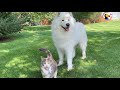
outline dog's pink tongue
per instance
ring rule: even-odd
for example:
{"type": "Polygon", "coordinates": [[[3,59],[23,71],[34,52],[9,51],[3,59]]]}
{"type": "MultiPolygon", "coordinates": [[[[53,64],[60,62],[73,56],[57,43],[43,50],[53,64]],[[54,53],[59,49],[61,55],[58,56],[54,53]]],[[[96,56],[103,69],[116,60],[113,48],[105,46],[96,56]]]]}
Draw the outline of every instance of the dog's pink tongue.
{"type": "Polygon", "coordinates": [[[66,31],[69,31],[69,28],[66,28],[66,31]]]}

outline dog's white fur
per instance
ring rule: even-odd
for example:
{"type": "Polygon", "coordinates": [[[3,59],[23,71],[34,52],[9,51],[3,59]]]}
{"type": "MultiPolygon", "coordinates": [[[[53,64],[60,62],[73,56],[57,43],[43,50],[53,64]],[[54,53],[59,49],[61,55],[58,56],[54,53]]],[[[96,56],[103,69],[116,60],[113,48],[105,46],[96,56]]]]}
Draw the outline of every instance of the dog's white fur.
{"type": "Polygon", "coordinates": [[[71,12],[60,12],[54,19],[52,22],[51,29],[52,27],[52,37],[54,44],[57,49],[57,50],[59,57],[59,61],[58,66],[62,65],[63,63],[64,54],[66,55],[67,59],[68,71],[73,69],[73,66],[72,61],[75,56],[75,47],[78,43],[79,44],[82,51],[82,59],[85,59],[86,57],[86,53],[87,41],[87,37],[86,30],[83,24],[79,22],[76,22],[76,21],[73,16],[71,12]],[[66,23],[69,23],[70,24],[69,31],[65,31],[61,26],[66,27],[66,23]]]}

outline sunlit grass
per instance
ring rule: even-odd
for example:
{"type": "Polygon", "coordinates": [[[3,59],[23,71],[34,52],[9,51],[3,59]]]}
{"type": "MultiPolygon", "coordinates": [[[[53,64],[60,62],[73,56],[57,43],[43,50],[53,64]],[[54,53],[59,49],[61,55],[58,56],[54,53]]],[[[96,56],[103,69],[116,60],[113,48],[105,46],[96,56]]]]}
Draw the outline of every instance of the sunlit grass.
{"type": "MultiPolygon", "coordinates": [[[[87,59],[83,60],[81,60],[81,52],[78,46],[76,49],[76,56],[73,61],[74,69],[71,71],[67,72],[67,67],[66,60],[65,60],[63,65],[59,67],[58,68],[58,77],[61,78],[109,78],[120,77],[120,51],[120,46],[119,48],[120,42],[120,29],[119,24],[120,26],[120,21],[114,21],[110,22],[106,22],[91,24],[86,25],[86,26],[88,37],[88,38],[87,59]]],[[[42,48],[48,48],[51,52],[52,53],[55,60],[58,61],[58,55],[55,47],[54,46],[51,36],[51,33],[50,26],[37,26],[33,27],[26,27],[19,33],[11,35],[10,40],[0,42],[0,77],[3,78],[9,77],[10,78],[42,78],[42,76],[40,70],[40,56],[46,56],[46,55],[42,53],[37,49],[42,48]]]]}

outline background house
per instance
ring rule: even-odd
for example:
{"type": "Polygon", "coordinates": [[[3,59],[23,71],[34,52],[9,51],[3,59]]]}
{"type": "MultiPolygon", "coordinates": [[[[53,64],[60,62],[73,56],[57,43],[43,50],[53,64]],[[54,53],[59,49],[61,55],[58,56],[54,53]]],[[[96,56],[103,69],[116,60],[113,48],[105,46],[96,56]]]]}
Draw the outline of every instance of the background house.
{"type": "Polygon", "coordinates": [[[112,20],[119,19],[120,19],[120,12],[110,12],[112,15],[112,20]]]}

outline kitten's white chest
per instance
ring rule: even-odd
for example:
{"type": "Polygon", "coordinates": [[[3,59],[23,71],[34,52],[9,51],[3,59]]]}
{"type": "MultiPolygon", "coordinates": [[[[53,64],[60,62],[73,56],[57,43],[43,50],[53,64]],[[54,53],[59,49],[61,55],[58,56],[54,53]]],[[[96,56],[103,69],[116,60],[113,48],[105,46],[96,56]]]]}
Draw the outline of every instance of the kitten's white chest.
{"type": "Polygon", "coordinates": [[[53,75],[51,67],[47,68],[41,68],[42,73],[43,77],[45,77],[49,78],[53,77],[53,75]]]}
{"type": "Polygon", "coordinates": [[[41,68],[42,72],[43,74],[44,72],[44,75],[50,74],[50,70],[49,69],[51,68],[47,68],[43,67],[41,68]]]}

